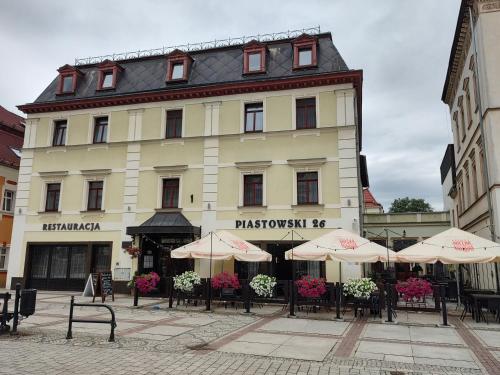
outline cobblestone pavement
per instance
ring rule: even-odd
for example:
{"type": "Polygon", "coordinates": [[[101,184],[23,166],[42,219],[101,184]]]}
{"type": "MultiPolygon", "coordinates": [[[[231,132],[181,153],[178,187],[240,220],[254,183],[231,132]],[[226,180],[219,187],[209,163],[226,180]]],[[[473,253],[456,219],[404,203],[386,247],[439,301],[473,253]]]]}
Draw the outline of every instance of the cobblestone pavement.
{"type": "MultiPolygon", "coordinates": [[[[108,343],[109,325],[74,323],[73,340],[66,340],[69,299],[68,295],[40,293],[35,315],[22,322],[17,336],[0,335],[0,374],[144,374],[148,373],[203,374],[383,374],[391,375],[420,374],[500,374],[500,326],[492,324],[488,325],[467,320],[462,322],[451,316],[452,328],[438,328],[439,316],[431,314],[398,313],[399,324],[382,324],[383,320],[372,318],[354,319],[347,314],[344,322],[333,321],[330,313],[299,313],[300,317],[296,319],[287,318],[281,306],[266,306],[254,309],[256,314],[246,315],[240,310],[217,305],[214,313],[204,313],[202,307],[178,307],[170,310],[164,300],[141,300],[142,308],[134,309],[130,298],[121,297],[112,302],[117,318],[116,342],[108,343]]],[[[75,315],[89,319],[101,319],[110,315],[105,311],[93,308],[75,308],[75,315]]]]}

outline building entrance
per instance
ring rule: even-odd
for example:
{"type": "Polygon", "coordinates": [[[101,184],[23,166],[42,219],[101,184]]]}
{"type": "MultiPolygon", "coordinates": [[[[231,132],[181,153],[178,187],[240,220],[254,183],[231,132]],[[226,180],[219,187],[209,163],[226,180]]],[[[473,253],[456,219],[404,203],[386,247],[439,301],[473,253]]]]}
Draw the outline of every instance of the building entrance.
{"type": "Polygon", "coordinates": [[[111,265],[111,250],[112,248],[110,243],[89,243],[85,244],[63,243],[54,243],[52,244],[30,244],[28,250],[28,270],[26,280],[27,287],[45,290],[69,290],[80,291],[84,288],[86,279],[89,273],[94,272],[109,272],[111,265]]]}

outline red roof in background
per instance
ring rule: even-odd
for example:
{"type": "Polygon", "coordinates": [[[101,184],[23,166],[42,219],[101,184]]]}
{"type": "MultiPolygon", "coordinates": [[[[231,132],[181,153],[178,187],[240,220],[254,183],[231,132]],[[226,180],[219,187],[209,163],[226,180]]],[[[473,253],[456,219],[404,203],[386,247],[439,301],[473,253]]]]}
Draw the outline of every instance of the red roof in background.
{"type": "Polygon", "coordinates": [[[365,207],[370,208],[380,208],[383,206],[379,203],[378,203],[368,188],[364,188],[363,191],[363,195],[365,207]]]}
{"type": "Polygon", "coordinates": [[[0,124],[4,126],[10,127],[15,130],[24,133],[24,126],[23,124],[25,119],[24,118],[5,109],[5,108],[0,105],[0,124]]]}
{"type": "Polygon", "coordinates": [[[24,118],[13,113],[0,106],[0,164],[11,167],[18,168],[19,166],[20,157],[11,149],[21,150],[23,144],[24,128],[24,118]]]}

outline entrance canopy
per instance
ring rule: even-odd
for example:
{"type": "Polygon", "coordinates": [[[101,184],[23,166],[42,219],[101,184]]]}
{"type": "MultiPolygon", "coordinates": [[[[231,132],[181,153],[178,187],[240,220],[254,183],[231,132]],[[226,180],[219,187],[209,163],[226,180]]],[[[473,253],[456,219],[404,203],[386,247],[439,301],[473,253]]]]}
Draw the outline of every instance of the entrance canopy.
{"type": "Polygon", "coordinates": [[[202,259],[225,260],[235,259],[239,261],[252,262],[258,262],[271,261],[272,256],[256,246],[226,231],[212,232],[200,239],[171,251],[171,258],[195,258],[202,259]]]}
{"type": "Polygon", "coordinates": [[[342,229],[338,229],[325,234],[315,239],[305,243],[291,250],[288,250],[285,255],[287,260],[324,261],[329,260],[351,262],[362,262],[373,263],[379,261],[386,262],[388,257],[390,261],[396,260],[396,253],[351,232],[342,229]]]}
{"type": "Polygon", "coordinates": [[[193,226],[181,212],[156,212],[154,215],[139,226],[127,227],[126,231],[127,235],[154,234],[176,234],[195,235],[199,236],[201,232],[200,227],[193,226]]]}
{"type": "Polygon", "coordinates": [[[488,263],[500,261],[500,244],[488,240],[457,228],[452,228],[407,248],[397,253],[397,258],[399,262],[415,263],[435,263],[439,261],[444,264],[488,263]]]}

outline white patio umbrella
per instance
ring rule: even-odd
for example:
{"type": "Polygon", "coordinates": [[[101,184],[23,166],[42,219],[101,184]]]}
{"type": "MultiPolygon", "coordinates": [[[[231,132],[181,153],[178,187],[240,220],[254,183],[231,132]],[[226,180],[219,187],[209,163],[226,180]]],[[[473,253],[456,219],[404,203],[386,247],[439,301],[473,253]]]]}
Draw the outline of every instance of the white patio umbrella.
{"type": "MultiPolygon", "coordinates": [[[[211,232],[205,236],[198,240],[178,248],[171,251],[171,258],[183,258],[206,259],[210,259],[209,272],[209,278],[212,279],[212,260],[229,260],[233,259],[241,261],[252,262],[272,261],[272,255],[266,252],[254,245],[226,231],[218,231],[216,232],[211,232]]],[[[207,310],[210,310],[212,294],[211,280],[209,283],[209,293],[208,297],[207,310]]]]}
{"type": "Polygon", "coordinates": [[[298,246],[291,250],[288,250],[285,254],[286,259],[291,260],[318,261],[324,261],[329,260],[349,262],[360,262],[373,263],[379,261],[386,262],[396,260],[396,253],[382,246],[368,240],[358,235],[343,229],[336,229],[315,239],[298,246]]]}
{"type": "Polygon", "coordinates": [[[212,232],[198,240],[171,251],[171,258],[190,258],[199,259],[228,260],[235,259],[239,261],[252,262],[260,262],[271,261],[272,256],[258,247],[244,240],[229,232],[221,230],[222,231],[212,232]]]}
{"type": "Polygon", "coordinates": [[[451,228],[447,230],[398,252],[396,255],[398,262],[417,263],[435,263],[439,261],[444,264],[490,263],[500,261],[500,244],[483,238],[468,232],[455,228],[451,228]]]}

